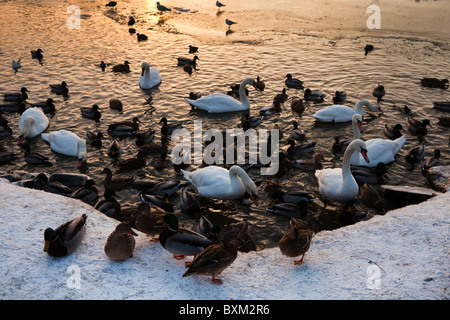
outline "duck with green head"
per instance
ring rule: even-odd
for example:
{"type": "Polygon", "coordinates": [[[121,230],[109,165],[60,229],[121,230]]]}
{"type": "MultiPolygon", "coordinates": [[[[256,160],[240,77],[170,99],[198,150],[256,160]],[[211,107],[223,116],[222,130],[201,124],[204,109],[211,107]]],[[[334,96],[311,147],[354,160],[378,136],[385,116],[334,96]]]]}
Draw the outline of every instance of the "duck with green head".
{"type": "Polygon", "coordinates": [[[209,246],[213,244],[213,242],[202,235],[191,230],[179,226],[178,219],[175,214],[168,214],[164,215],[163,221],[169,225],[159,234],[159,240],[162,246],[168,251],[173,254],[176,259],[181,259],[185,256],[197,255],[209,246]]]}
{"type": "Polygon", "coordinates": [[[47,228],[44,233],[45,246],[44,247],[44,252],[46,252],[50,255],[56,257],[61,257],[66,256],[74,252],[79,246],[81,242],[84,237],[86,230],[86,226],[87,214],[82,214],[82,215],[72,220],[66,222],[55,229],[47,228]]]}

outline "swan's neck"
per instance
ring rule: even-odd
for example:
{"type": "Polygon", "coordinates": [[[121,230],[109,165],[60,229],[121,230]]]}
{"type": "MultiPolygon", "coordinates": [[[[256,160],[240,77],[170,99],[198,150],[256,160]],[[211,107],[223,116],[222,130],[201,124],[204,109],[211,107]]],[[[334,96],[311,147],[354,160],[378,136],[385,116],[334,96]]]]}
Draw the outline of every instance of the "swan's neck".
{"type": "Polygon", "coordinates": [[[240,100],[242,105],[250,105],[250,103],[247,96],[245,92],[246,86],[248,83],[244,81],[245,82],[242,82],[239,88],[239,94],[240,100]]]}
{"type": "Polygon", "coordinates": [[[363,108],[361,107],[366,106],[372,111],[376,111],[377,109],[376,107],[372,106],[368,100],[361,100],[357,102],[355,106],[355,111],[360,114],[363,115],[364,113],[363,108]]]}
{"type": "Polygon", "coordinates": [[[241,188],[243,187],[250,195],[254,193],[254,192],[250,190],[252,185],[254,184],[253,182],[248,175],[241,167],[237,166],[233,166],[230,170],[229,172],[230,176],[231,186],[234,189],[238,187],[241,188]]]}
{"type": "Polygon", "coordinates": [[[343,184],[347,184],[347,181],[351,182],[352,181],[356,183],[354,178],[351,172],[350,165],[350,161],[353,154],[356,150],[353,148],[347,148],[346,152],[345,152],[343,161],[342,170],[343,184]]]}
{"type": "Polygon", "coordinates": [[[84,140],[80,139],[78,142],[77,147],[78,145],[78,158],[84,160],[86,159],[86,144],[84,140]]]}
{"type": "Polygon", "coordinates": [[[150,68],[145,68],[143,72],[143,75],[146,80],[150,80],[150,68]]]}
{"type": "Polygon", "coordinates": [[[360,133],[357,123],[357,121],[352,121],[353,133],[353,137],[354,141],[356,139],[360,139],[360,133]]]}

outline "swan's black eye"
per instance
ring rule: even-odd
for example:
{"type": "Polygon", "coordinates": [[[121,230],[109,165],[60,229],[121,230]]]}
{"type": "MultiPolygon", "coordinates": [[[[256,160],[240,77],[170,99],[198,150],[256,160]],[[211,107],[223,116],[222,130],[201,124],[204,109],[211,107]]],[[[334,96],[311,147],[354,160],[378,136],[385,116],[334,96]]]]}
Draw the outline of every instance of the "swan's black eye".
{"type": "Polygon", "coordinates": [[[361,149],[361,153],[363,154],[367,154],[367,149],[360,147],[361,149]]]}

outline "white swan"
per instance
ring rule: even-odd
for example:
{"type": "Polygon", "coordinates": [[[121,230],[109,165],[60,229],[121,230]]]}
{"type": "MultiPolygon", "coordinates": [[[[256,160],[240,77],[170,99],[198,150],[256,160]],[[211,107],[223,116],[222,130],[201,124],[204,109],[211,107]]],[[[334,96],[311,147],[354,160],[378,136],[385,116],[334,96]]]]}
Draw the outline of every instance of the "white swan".
{"type": "Polygon", "coordinates": [[[81,163],[86,160],[87,155],[86,150],[86,141],[80,138],[75,134],[69,131],[62,129],[63,130],[53,131],[49,133],[45,133],[41,134],[42,138],[50,144],[50,148],[55,152],[66,155],[78,157],[79,161],[78,165],[81,166],[81,163]]]}
{"type": "MultiPolygon", "coordinates": [[[[371,160],[370,163],[366,163],[362,155],[357,153],[354,153],[351,158],[350,164],[354,165],[372,167],[376,167],[381,161],[385,164],[395,161],[395,156],[403,146],[406,141],[406,134],[394,140],[376,138],[365,141],[366,147],[371,160]]],[[[354,130],[354,139],[360,139],[360,130],[354,130]]]]}
{"type": "Polygon", "coordinates": [[[317,121],[322,122],[344,122],[351,121],[354,114],[357,113],[363,116],[364,112],[362,108],[363,106],[367,106],[371,111],[382,111],[378,106],[372,105],[369,101],[365,100],[361,100],[356,103],[354,109],[348,106],[342,105],[331,105],[323,108],[319,110],[315,113],[309,116],[314,117],[317,121]]]}
{"type": "Polygon", "coordinates": [[[181,170],[186,180],[196,187],[198,192],[202,197],[226,200],[234,200],[243,197],[246,191],[250,195],[254,203],[257,205],[258,191],[255,184],[244,170],[240,166],[234,165],[228,170],[224,168],[216,166],[210,166],[196,170],[192,172],[181,170]]]}
{"type": "Polygon", "coordinates": [[[23,138],[32,138],[37,136],[47,129],[49,122],[48,118],[40,107],[32,107],[34,108],[29,108],[22,113],[19,123],[18,127],[19,131],[19,144],[22,142],[23,138]]]}
{"type": "Polygon", "coordinates": [[[145,63],[142,63],[142,71],[141,75],[139,79],[139,84],[142,89],[149,89],[161,83],[162,79],[160,74],[158,70],[154,68],[150,68],[150,66],[147,62],[143,62],[145,63]]]}
{"type": "Polygon", "coordinates": [[[362,140],[356,139],[350,143],[345,152],[343,161],[342,168],[330,168],[318,170],[315,171],[315,175],[318,180],[319,186],[319,190],[324,198],[336,201],[348,201],[358,197],[359,187],[351,172],[350,165],[351,155],[356,151],[362,154],[367,162],[369,162],[366,145],[362,140]]]}
{"type": "Polygon", "coordinates": [[[239,94],[240,102],[229,95],[217,93],[205,96],[198,99],[197,100],[185,99],[188,103],[194,106],[199,109],[207,111],[210,113],[218,113],[249,110],[250,106],[250,103],[246,94],[245,93],[245,87],[249,84],[255,85],[255,81],[251,78],[245,78],[242,82],[239,88],[239,94]]]}

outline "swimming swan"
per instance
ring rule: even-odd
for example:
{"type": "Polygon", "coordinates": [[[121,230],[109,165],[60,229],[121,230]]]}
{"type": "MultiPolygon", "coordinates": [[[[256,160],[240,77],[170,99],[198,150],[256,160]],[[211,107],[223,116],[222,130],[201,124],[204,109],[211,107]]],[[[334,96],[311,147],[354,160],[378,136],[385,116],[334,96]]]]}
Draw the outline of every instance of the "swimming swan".
{"type": "Polygon", "coordinates": [[[188,103],[194,106],[199,109],[207,111],[210,113],[219,113],[228,112],[249,110],[250,106],[250,103],[245,93],[245,89],[248,84],[255,86],[255,81],[251,78],[245,78],[242,82],[239,88],[239,95],[240,101],[237,100],[230,96],[225,94],[217,93],[205,96],[198,99],[197,100],[185,99],[188,103]]]}
{"type": "Polygon", "coordinates": [[[362,116],[364,115],[363,106],[367,106],[371,111],[378,111],[382,112],[382,110],[377,106],[370,104],[370,102],[366,100],[361,100],[356,103],[354,108],[349,107],[344,105],[331,105],[323,108],[319,110],[311,116],[320,122],[346,122],[352,120],[352,116],[356,113],[360,114],[362,116]]]}

